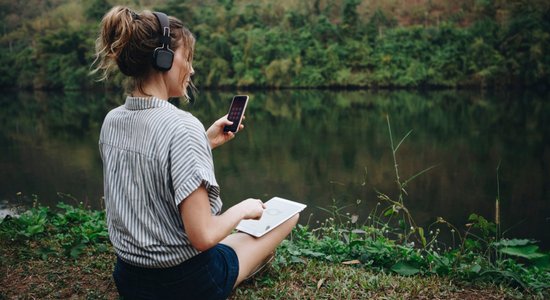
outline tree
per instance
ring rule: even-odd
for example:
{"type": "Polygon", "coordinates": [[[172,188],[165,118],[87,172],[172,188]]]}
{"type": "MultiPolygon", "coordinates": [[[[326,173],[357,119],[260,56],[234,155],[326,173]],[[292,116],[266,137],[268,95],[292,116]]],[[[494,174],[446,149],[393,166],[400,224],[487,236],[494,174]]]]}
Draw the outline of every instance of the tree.
{"type": "Polygon", "coordinates": [[[86,0],[85,9],[85,17],[90,20],[93,21],[101,20],[106,12],[111,8],[111,6],[108,2],[107,0],[86,0]]]}

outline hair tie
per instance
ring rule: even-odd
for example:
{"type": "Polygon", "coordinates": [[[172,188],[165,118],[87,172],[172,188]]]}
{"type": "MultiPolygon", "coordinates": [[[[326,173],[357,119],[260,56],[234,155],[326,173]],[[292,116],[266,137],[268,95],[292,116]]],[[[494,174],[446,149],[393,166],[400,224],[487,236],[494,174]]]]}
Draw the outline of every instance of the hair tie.
{"type": "Polygon", "coordinates": [[[140,18],[138,14],[133,11],[130,12],[133,20],[139,20],[140,18]]]}

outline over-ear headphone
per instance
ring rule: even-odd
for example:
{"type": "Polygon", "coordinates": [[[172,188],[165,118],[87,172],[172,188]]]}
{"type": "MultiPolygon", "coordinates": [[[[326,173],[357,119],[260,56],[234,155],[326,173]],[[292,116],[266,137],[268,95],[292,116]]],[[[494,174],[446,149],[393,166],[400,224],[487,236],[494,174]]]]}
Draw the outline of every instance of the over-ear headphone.
{"type": "Polygon", "coordinates": [[[162,44],[162,46],[155,49],[153,53],[153,60],[152,64],[155,69],[162,71],[167,71],[171,69],[174,57],[174,52],[169,48],[171,39],[170,36],[170,29],[168,16],[166,14],[159,12],[153,12],[159,22],[162,33],[160,40],[162,44]]]}

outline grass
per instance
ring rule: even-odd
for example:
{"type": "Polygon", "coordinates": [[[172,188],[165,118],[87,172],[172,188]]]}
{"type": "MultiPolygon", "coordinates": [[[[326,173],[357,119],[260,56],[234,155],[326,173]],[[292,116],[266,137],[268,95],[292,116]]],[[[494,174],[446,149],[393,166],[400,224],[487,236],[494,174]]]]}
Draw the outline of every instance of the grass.
{"type": "MultiPolygon", "coordinates": [[[[400,299],[421,298],[434,299],[438,298],[453,299],[464,298],[503,299],[536,298],[509,287],[493,285],[474,285],[464,282],[456,282],[444,277],[411,277],[372,271],[358,264],[348,265],[305,258],[298,262],[284,265],[279,263],[285,254],[281,253],[277,257],[274,264],[265,272],[239,286],[229,299],[400,299]]],[[[107,252],[100,251],[94,246],[87,246],[76,260],[60,254],[51,254],[44,259],[38,251],[44,242],[14,243],[8,245],[2,239],[0,275],[0,299],[59,299],[63,298],[90,299],[116,299],[118,295],[111,275],[114,263],[114,254],[111,247],[107,252]]]]}
{"type": "Polygon", "coordinates": [[[1,248],[0,274],[0,299],[65,299],[69,298],[84,299],[116,299],[118,295],[111,276],[113,265],[114,254],[110,252],[99,253],[95,251],[81,254],[77,260],[60,255],[51,255],[45,259],[27,254],[37,245],[26,245],[30,248],[23,248],[23,245],[12,245],[1,248]]]}
{"type": "Polygon", "coordinates": [[[414,299],[460,299],[489,299],[520,298],[525,297],[522,293],[509,288],[492,285],[483,285],[473,286],[462,283],[457,283],[444,277],[410,277],[369,270],[359,265],[353,266],[324,262],[313,259],[306,259],[303,263],[287,266],[279,269],[272,268],[269,272],[250,283],[246,283],[234,292],[232,299],[414,299]]]}

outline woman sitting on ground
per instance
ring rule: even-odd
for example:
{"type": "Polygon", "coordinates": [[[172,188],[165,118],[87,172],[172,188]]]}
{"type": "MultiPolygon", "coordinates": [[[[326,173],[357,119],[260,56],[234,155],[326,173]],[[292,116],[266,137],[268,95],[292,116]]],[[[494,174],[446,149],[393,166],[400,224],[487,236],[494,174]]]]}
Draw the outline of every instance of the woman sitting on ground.
{"type": "Polygon", "coordinates": [[[259,239],[243,233],[232,233],[240,220],[261,218],[264,206],[260,199],[247,199],[221,213],[220,189],[215,177],[211,150],[234,138],[234,133],[223,131],[224,126],[232,124],[225,116],[217,120],[206,131],[201,122],[189,113],[179,109],[167,101],[171,97],[187,96],[187,90],[194,72],[192,62],[195,39],[189,30],[176,18],[147,11],[137,13],[126,7],[116,6],[104,16],[96,46],[96,72],[101,72],[104,80],[116,67],[129,78],[130,88],[124,104],[109,112],[102,125],[99,143],[104,169],[105,206],[110,239],[115,249],[117,259],[113,276],[120,296],[126,299],[226,299],[233,289],[265,262],[297,223],[297,215],[259,239]]]}

